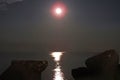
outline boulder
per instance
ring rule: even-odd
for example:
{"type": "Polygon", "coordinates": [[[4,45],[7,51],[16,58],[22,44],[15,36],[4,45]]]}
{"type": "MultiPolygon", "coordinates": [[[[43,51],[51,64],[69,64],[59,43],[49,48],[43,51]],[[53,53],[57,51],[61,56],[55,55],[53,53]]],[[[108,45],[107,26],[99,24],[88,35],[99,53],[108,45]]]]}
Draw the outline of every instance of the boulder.
{"type": "Polygon", "coordinates": [[[48,65],[48,62],[46,61],[41,61],[27,60],[15,60],[17,61],[12,61],[11,66],[10,64],[10,68],[9,66],[8,69],[0,75],[0,79],[3,80],[41,80],[41,73],[45,70],[48,65]]]}
{"type": "Polygon", "coordinates": [[[86,67],[82,68],[84,67],[80,67],[76,69],[72,69],[72,76],[73,76],[75,80],[78,80],[89,77],[90,78],[86,80],[94,80],[92,79],[99,80],[115,80],[116,78],[118,66],[119,58],[117,57],[119,57],[116,51],[111,49],[112,50],[108,50],[97,55],[92,57],[88,58],[85,63],[86,65],[86,67]]]}

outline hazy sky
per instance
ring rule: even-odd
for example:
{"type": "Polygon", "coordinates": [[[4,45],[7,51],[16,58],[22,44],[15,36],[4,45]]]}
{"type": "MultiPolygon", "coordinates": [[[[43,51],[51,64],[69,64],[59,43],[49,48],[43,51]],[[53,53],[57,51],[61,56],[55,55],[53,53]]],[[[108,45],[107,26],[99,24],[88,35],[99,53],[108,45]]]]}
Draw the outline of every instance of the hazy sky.
{"type": "Polygon", "coordinates": [[[22,0],[0,0],[0,2],[3,1],[7,1],[9,3],[13,3],[17,1],[24,1],[22,0]]]}
{"type": "Polygon", "coordinates": [[[25,1],[18,3],[14,3],[10,5],[6,11],[1,12],[1,19],[0,17],[1,25],[1,42],[3,45],[12,44],[16,46],[19,46],[23,44],[27,45],[34,44],[38,46],[42,45],[43,46],[47,48],[59,50],[72,50],[76,51],[83,50],[91,50],[89,51],[96,50],[102,50],[112,48],[116,48],[114,49],[120,50],[120,36],[119,38],[120,30],[120,15],[119,17],[120,11],[120,7],[119,5],[120,1],[116,0],[88,0],[62,0],[65,5],[66,5],[68,9],[68,13],[63,19],[59,20],[54,18],[50,13],[50,8],[55,2],[60,0],[25,0],[25,1]]]}

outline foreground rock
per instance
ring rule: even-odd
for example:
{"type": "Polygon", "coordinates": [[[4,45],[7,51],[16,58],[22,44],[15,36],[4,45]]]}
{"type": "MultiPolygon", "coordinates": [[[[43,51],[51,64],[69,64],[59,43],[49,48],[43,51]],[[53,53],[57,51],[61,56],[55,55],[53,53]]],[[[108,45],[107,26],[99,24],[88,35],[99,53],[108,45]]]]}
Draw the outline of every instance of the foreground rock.
{"type": "Polygon", "coordinates": [[[73,69],[72,71],[72,75],[74,78],[75,80],[120,80],[118,79],[117,79],[118,73],[118,64],[119,60],[118,55],[115,51],[116,50],[108,50],[106,51],[101,53],[97,55],[87,59],[86,62],[85,61],[87,67],[80,67],[76,69],[73,69]]]}
{"type": "Polygon", "coordinates": [[[19,60],[15,61],[12,61],[12,62],[9,68],[4,72],[3,73],[0,77],[0,80],[41,80],[41,74],[46,68],[48,64],[48,62],[46,61],[39,61],[25,60],[19,60]]]}

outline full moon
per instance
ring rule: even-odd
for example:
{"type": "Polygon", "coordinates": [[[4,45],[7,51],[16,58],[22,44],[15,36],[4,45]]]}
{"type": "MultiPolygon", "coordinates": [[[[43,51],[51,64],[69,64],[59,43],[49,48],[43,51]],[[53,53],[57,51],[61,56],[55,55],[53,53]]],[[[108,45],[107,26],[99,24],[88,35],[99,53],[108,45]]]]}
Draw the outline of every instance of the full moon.
{"type": "Polygon", "coordinates": [[[62,14],[62,9],[60,8],[56,8],[55,13],[59,15],[62,14]]]}
{"type": "Polygon", "coordinates": [[[50,10],[51,14],[56,18],[60,19],[64,17],[65,16],[67,12],[67,8],[65,4],[59,1],[58,1],[56,2],[52,5],[52,6],[50,10]]]}

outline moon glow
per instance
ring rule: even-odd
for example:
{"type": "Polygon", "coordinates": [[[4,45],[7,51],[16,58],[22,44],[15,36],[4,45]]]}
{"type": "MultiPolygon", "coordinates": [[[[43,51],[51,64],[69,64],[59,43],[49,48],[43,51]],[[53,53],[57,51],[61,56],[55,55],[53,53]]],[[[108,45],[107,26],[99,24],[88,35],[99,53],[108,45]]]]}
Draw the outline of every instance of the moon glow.
{"type": "Polygon", "coordinates": [[[62,14],[62,9],[60,8],[56,8],[55,12],[57,12],[55,13],[59,15],[62,14]]]}
{"type": "Polygon", "coordinates": [[[61,2],[57,2],[53,4],[50,10],[51,14],[56,18],[62,18],[66,15],[67,11],[67,9],[65,5],[61,2]]]}

